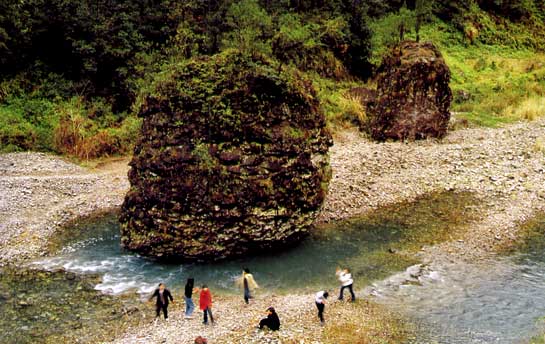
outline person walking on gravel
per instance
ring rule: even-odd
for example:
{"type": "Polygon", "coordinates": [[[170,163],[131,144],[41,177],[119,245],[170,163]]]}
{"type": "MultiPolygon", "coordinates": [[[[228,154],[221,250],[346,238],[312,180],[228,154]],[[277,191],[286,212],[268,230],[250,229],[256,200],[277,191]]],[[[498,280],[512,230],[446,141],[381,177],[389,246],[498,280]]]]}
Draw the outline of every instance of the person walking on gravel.
{"type": "Polygon", "coordinates": [[[168,320],[168,311],[169,301],[174,302],[173,298],[170,292],[163,283],[160,283],[158,287],[151,296],[149,300],[150,302],[155,296],[156,300],[156,319],[159,318],[161,311],[163,312],[165,320],[168,320]]]}
{"type": "Polygon", "coordinates": [[[330,294],[326,291],[320,291],[316,293],[315,297],[315,301],[318,311],[318,317],[322,325],[324,324],[324,316],[323,316],[325,309],[326,301],[329,295],[330,294]]]}
{"type": "Polygon", "coordinates": [[[206,285],[203,285],[200,294],[200,298],[199,302],[200,308],[203,312],[203,324],[207,325],[208,323],[208,315],[210,318],[210,320],[213,325],[214,321],[214,320],[212,312],[212,295],[209,289],[206,285]]]}
{"type": "Polygon", "coordinates": [[[249,300],[252,298],[251,289],[255,289],[259,288],[259,286],[256,282],[253,276],[248,268],[244,268],[241,277],[237,279],[237,284],[243,288],[244,294],[244,300],[246,304],[249,304],[249,300]]]}
{"type": "Polygon", "coordinates": [[[188,278],[185,287],[184,297],[186,306],[185,314],[185,318],[187,319],[191,319],[194,311],[195,307],[194,303],[192,299],[193,294],[198,292],[199,290],[200,289],[194,287],[194,278],[188,278]]]}
{"type": "Polygon", "coordinates": [[[343,295],[344,289],[348,288],[349,291],[351,295],[351,300],[353,303],[356,299],[353,289],[353,279],[349,269],[347,268],[341,270],[339,267],[336,270],[336,275],[338,279],[341,284],[340,292],[338,300],[343,300],[343,295]]]}

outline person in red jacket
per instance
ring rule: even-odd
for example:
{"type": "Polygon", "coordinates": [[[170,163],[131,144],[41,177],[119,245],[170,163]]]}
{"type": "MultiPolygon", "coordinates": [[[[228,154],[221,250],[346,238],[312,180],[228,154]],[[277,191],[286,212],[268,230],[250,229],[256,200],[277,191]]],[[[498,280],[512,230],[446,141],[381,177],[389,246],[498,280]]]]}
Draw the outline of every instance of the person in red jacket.
{"type": "Polygon", "coordinates": [[[208,314],[210,317],[211,322],[213,325],[214,321],[212,311],[212,296],[210,291],[206,285],[203,285],[200,294],[200,298],[199,302],[200,308],[203,312],[204,318],[203,324],[207,325],[208,323],[208,314]]]}

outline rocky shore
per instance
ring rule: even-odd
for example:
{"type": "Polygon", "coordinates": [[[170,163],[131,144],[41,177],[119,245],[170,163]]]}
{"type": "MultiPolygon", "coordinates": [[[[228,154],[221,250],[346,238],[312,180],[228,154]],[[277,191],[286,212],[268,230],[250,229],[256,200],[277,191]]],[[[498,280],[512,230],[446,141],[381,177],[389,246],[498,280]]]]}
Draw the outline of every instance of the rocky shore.
{"type": "Polygon", "coordinates": [[[126,176],[128,159],[113,160],[94,169],[84,168],[56,156],[40,153],[14,153],[0,155],[0,266],[40,255],[46,253],[48,239],[63,227],[72,221],[99,213],[118,209],[129,185],[126,176]]]}
{"type": "Polygon", "coordinates": [[[485,128],[467,129],[452,132],[442,141],[421,141],[410,143],[371,143],[355,132],[348,132],[336,138],[335,145],[331,148],[333,176],[327,198],[319,218],[320,222],[340,220],[366,213],[389,204],[412,200],[419,196],[438,191],[451,190],[471,192],[480,199],[480,219],[469,227],[461,239],[424,249],[421,255],[430,259],[438,254],[442,254],[471,259],[493,252],[496,247],[514,239],[518,225],[537,213],[545,210],[545,152],[539,148],[539,139],[545,137],[545,118],[537,121],[520,123],[496,129],[485,128]]]}
{"type": "Polygon", "coordinates": [[[241,297],[225,296],[215,299],[213,310],[215,325],[202,325],[202,312],[196,311],[193,319],[184,319],[184,305],[175,303],[168,321],[161,319],[155,322],[152,305],[147,306],[147,319],[135,327],[129,327],[125,335],[115,340],[112,344],[132,343],[136,344],[159,343],[184,343],[193,344],[196,337],[201,336],[207,339],[208,343],[237,344],[292,344],[318,344],[328,340],[323,335],[336,331],[336,327],[340,326],[350,333],[352,323],[357,323],[361,333],[358,337],[363,344],[369,342],[368,336],[372,336],[375,342],[397,342],[397,335],[407,335],[404,329],[389,332],[380,327],[386,325],[396,326],[396,315],[380,309],[364,300],[353,303],[336,300],[336,295],[331,296],[325,312],[325,326],[321,325],[318,319],[313,295],[300,295],[278,296],[266,294],[258,296],[246,305],[241,297]],[[257,326],[261,318],[265,317],[265,311],[269,306],[274,306],[280,318],[282,328],[278,331],[259,330],[257,326]]]}
{"type": "MultiPolygon", "coordinates": [[[[478,220],[468,226],[459,239],[423,249],[418,254],[423,261],[473,259],[486,256],[515,238],[520,223],[545,210],[545,154],[536,142],[545,137],[545,119],[533,122],[516,124],[497,129],[478,128],[454,131],[441,141],[422,141],[414,143],[373,143],[356,132],[345,132],[337,137],[331,151],[332,179],[329,192],[319,218],[320,223],[342,220],[367,213],[384,206],[411,200],[429,193],[450,190],[470,192],[480,200],[478,220]]],[[[126,159],[114,160],[91,169],[81,167],[54,156],[38,153],[0,154],[0,264],[27,259],[46,252],[48,239],[69,222],[99,212],[118,209],[128,188],[126,159]]],[[[260,296],[248,307],[237,297],[221,296],[216,302],[217,326],[204,327],[199,319],[183,320],[183,304],[175,302],[170,322],[155,324],[147,318],[118,338],[115,343],[190,343],[198,335],[208,338],[211,343],[320,343],[326,331],[315,320],[313,295],[296,295],[282,296],[265,294],[260,296]],[[255,326],[265,309],[272,305],[276,307],[283,322],[283,330],[277,333],[256,331],[255,326]]],[[[358,306],[335,303],[329,308],[330,327],[351,318],[356,311],[363,327],[377,326],[376,315],[368,316],[369,305],[363,300],[358,306]]],[[[150,305],[137,314],[153,315],[153,309],[150,305]]]]}
{"type": "MultiPolygon", "coordinates": [[[[495,246],[515,238],[517,225],[545,207],[545,153],[537,148],[537,141],[545,136],[545,119],[537,121],[520,123],[497,129],[482,128],[453,131],[442,141],[429,140],[410,143],[373,143],[356,132],[346,132],[339,135],[331,149],[331,163],[333,175],[328,194],[318,221],[322,223],[341,220],[363,214],[383,206],[413,199],[427,193],[446,190],[469,191],[481,199],[481,220],[470,227],[462,239],[426,249],[431,255],[445,252],[471,258],[492,251],[495,246]]],[[[45,253],[48,238],[72,220],[109,210],[118,209],[129,186],[127,179],[128,159],[117,159],[90,169],[81,167],[55,156],[41,153],[0,154],[0,264],[28,258],[45,253]]]]}

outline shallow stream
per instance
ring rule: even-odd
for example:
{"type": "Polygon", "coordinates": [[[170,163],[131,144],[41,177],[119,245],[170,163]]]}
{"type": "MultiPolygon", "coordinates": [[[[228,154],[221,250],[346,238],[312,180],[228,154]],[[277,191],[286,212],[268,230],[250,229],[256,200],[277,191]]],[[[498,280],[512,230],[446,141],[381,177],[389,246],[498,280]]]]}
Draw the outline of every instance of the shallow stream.
{"type": "Polygon", "coordinates": [[[319,227],[306,239],[296,247],[282,251],[266,252],[262,255],[209,264],[167,264],[144,258],[122,249],[120,245],[119,225],[114,215],[77,225],[53,243],[52,251],[57,251],[50,257],[33,263],[50,270],[59,268],[78,273],[97,273],[102,275],[102,281],[95,288],[109,294],[117,294],[132,290],[145,295],[162,282],[174,289],[181,289],[187,277],[194,277],[197,285],[205,283],[217,292],[236,292],[234,281],[240,274],[243,268],[248,267],[264,291],[277,293],[298,291],[307,292],[336,286],[335,271],[336,266],[349,266],[361,286],[375,280],[379,280],[416,262],[412,255],[398,254],[399,251],[409,250],[449,238],[453,234],[452,226],[461,226],[470,221],[474,213],[472,205],[477,201],[470,194],[458,193],[445,193],[431,195],[409,203],[398,204],[377,211],[367,217],[319,227]]]}
{"type": "Polygon", "coordinates": [[[17,333],[17,340],[0,342],[38,342],[42,340],[71,337],[58,329],[65,329],[72,336],[76,335],[82,319],[90,323],[104,323],[123,314],[124,304],[115,301],[137,293],[144,297],[160,282],[165,282],[178,298],[187,277],[195,277],[197,284],[207,283],[215,293],[237,293],[234,282],[244,266],[250,268],[265,293],[311,292],[321,288],[337,288],[334,272],[336,266],[350,266],[356,278],[356,289],[372,284],[366,289],[376,299],[404,312],[418,324],[417,343],[520,343],[539,333],[544,322],[539,318],[545,315],[545,245],[529,246],[512,255],[477,265],[436,262],[430,266],[419,266],[411,253],[423,246],[456,238],[457,233],[475,217],[474,205],[476,201],[471,195],[447,193],[428,196],[411,203],[399,204],[378,211],[367,217],[320,227],[298,246],[281,252],[269,252],[265,255],[209,264],[168,264],[147,259],[123,250],[120,245],[119,226],[114,215],[80,223],[54,241],[51,256],[32,262],[30,267],[58,272],[36,278],[31,274],[23,279],[4,270],[0,285],[0,315],[4,318],[21,315],[11,321],[0,321],[0,333],[17,333]],[[66,312],[66,307],[57,307],[58,303],[71,295],[75,287],[74,297],[87,297],[82,307],[75,301],[75,315],[66,312]],[[22,303],[11,294],[17,289],[26,289],[24,297],[31,301],[22,303]],[[89,291],[94,289],[110,296],[96,297],[89,291]],[[66,278],[61,274],[70,274],[90,279],[66,278]],[[41,312],[30,321],[25,313],[41,312]],[[107,313],[114,306],[115,313],[107,313]]]}
{"type": "Polygon", "coordinates": [[[545,338],[545,243],[543,235],[545,231],[545,217],[540,221],[535,221],[534,235],[528,238],[529,245],[521,245],[515,253],[486,260],[473,264],[457,262],[435,262],[428,266],[414,265],[404,272],[395,275],[368,288],[368,292],[378,301],[389,305],[410,315],[417,323],[420,328],[417,343],[449,343],[453,344],[480,343],[542,343],[545,338]]]}
{"type": "Polygon", "coordinates": [[[357,223],[341,230],[334,226],[323,228],[296,247],[282,252],[272,252],[264,255],[208,264],[170,264],[141,257],[136,254],[123,250],[120,245],[119,225],[115,217],[111,216],[81,227],[82,237],[67,244],[54,256],[36,261],[33,264],[49,270],[62,269],[76,273],[92,273],[102,275],[102,281],[94,288],[108,294],[119,294],[133,290],[144,295],[154,289],[160,281],[175,290],[181,290],[187,277],[194,277],[197,285],[206,284],[215,292],[229,293],[237,292],[234,281],[245,267],[249,267],[264,291],[277,293],[298,291],[305,292],[336,285],[334,273],[337,265],[348,265],[356,270],[360,283],[385,277],[396,269],[402,269],[414,261],[401,257],[394,258],[387,264],[381,264],[383,260],[394,256],[387,249],[402,236],[401,231],[398,227],[368,227],[361,231],[357,223]]]}

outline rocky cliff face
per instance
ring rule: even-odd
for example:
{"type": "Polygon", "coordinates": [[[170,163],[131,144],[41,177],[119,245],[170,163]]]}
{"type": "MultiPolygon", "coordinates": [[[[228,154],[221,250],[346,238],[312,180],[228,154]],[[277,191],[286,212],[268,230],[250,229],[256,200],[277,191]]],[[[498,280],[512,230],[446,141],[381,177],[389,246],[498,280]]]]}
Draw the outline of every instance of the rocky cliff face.
{"type": "Polygon", "coordinates": [[[158,78],[140,110],[140,116],[144,119],[140,138],[136,146],[129,173],[131,188],[125,199],[120,218],[122,225],[122,242],[127,248],[148,256],[181,258],[187,260],[213,260],[259,251],[264,252],[279,246],[296,242],[306,235],[324,200],[330,176],[328,149],[332,142],[312,86],[296,74],[284,71],[279,74],[278,67],[266,61],[244,58],[233,50],[219,55],[188,61],[171,68],[158,78]]]}
{"type": "Polygon", "coordinates": [[[438,49],[431,43],[420,43],[405,41],[393,49],[391,53],[384,58],[377,77],[377,98],[368,106],[369,128],[371,135],[375,140],[383,141],[388,139],[403,140],[408,139],[413,140],[434,137],[442,137],[446,134],[450,116],[449,109],[452,98],[452,93],[449,87],[450,72],[438,49]]]}

